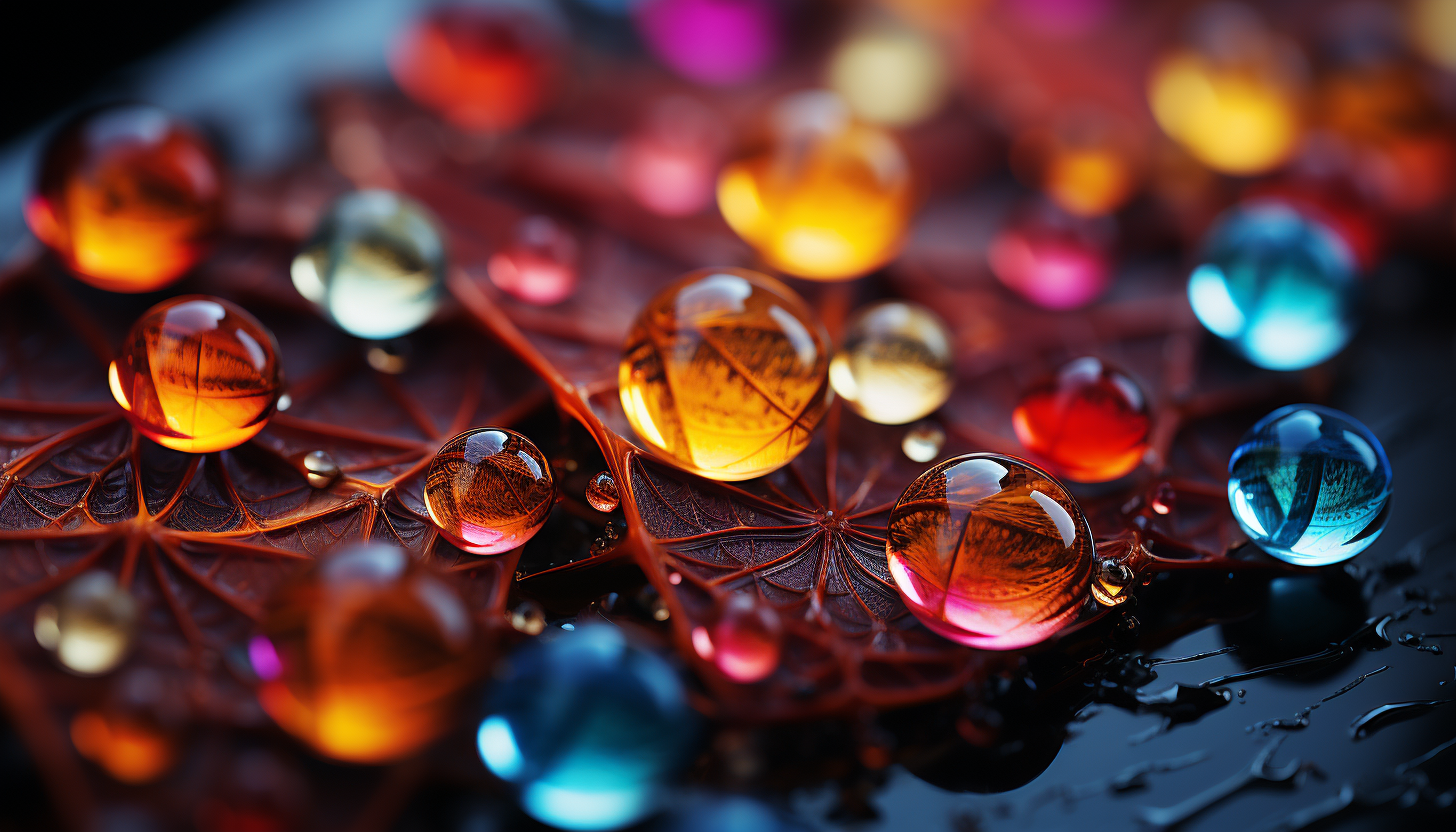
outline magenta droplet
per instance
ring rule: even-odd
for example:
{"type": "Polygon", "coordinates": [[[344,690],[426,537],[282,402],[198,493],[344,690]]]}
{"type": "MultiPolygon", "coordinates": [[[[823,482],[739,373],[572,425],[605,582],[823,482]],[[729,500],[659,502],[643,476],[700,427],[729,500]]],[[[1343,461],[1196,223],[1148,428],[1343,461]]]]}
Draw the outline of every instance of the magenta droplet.
{"type": "Polygon", "coordinates": [[[283,669],[282,662],[273,643],[265,636],[257,635],[250,640],[248,646],[248,654],[251,665],[256,675],[263,681],[271,681],[281,676],[283,669]]]}
{"type": "Polygon", "coordinates": [[[1108,288],[1112,276],[1110,258],[1099,228],[1091,223],[1054,212],[1046,211],[1013,219],[1003,227],[994,239],[988,252],[988,260],[992,271],[1001,282],[1037,305],[1056,310],[1077,308],[1094,300],[1108,288]]]}
{"type": "Polygon", "coordinates": [[[659,60],[684,77],[700,83],[716,85],[736,84],[748,80],[768,67],[782,50],[781,19],[773,0],[646,0],[637,7],[634,17],[643,39],[659,60]]]}
{"type": "Polygon", "coordinates": [[[782,642],[782,625],[776,612],[770,607],[747,595],[733,595],[725,602],[721,616],[714,626],[711,635],[712,659],[720,671],[735,682],[748,683],[759,681],[772,674],[779,664],[782,642]]]}
{"type": "Polygon", "coordinates": [[[577,244],[573,235],[558,223],[546,216],[531,216],[521,221],[516,230],[513,241],[504,249],[491,257],[486,266],[490,279],[499,289],[527,302],[540,305],[551,305],[566,299],[574,292],[578,281],[577,244]]]}
{"type": "Polygon", "coordinates": [[[1160,515],[1170,514],[1176,503],[1177,494],[1170,483],[1162,482],[1155,490],[1150,500],[1150,505],[1153,511],[1160,515]]]}

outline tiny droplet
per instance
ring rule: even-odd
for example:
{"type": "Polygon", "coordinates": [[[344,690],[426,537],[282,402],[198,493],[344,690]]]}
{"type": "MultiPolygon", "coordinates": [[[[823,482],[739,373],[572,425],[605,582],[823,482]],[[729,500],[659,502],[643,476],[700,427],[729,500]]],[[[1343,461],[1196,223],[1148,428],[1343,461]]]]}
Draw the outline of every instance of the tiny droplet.
{"type": "Polygon", "coordinates": [[[1160,515],[1166,515],[1170,513],[1176,504],[1177,495],[1170,483],[1164,482],[1158,485],[1150,500],[1150,505],[1153,511],[1160,515]]]}
{"type": "Polygon", "coordinates": [[[946,437],[944,431],[939,425],[929,421],[920,421],[908,429],[902,441],[902,449],[906,456],[913,461],[923,463],[932,461],[941,453],[946,437]]]}
{"type": "Polygon", "coordinates": [[[43,604],[37,609],[34,630],[38,643],[54,653],[64,667],[79,675],[100,675],[111,671],[125,659],[132,647],[138,614],[136,602],[128,591],[117,583],[115,576],[108,572],[92,571],[81,574],[66,585],[55,602],[43,604]]]}
{"type": "Polygon", "coordinates": [[[399,341],[371,345],[366,352],[367,361],[372,368],[383,373],[395,375],[403,373],[408,367],[409,362],[407,352],[399,341]]]}
{"type": "Polygon", "coordinates": [[[586,498],[591,507],[600,512],[611,512],[619,506],[619,495],[616,483],[609,472],[602,471],[592,477],[585,491],[586,498]]]}
{"type": "Polygon", "coordinates": [[[316,450],[308,453],[303,457],[301,466],[308,482],[313,487],[319,489],[326,488],[331,485],[341,476],[342,472],[336,461],[325,451],[316,450]]]}
{"type": "Polygon", "coordinates": [[[545,628],[546,623],[545,612],[539,604],[530,600],[525,600],[511,610],[509,616],[512,627],[519,632],[532,636],[540,634],[545,628]]]}

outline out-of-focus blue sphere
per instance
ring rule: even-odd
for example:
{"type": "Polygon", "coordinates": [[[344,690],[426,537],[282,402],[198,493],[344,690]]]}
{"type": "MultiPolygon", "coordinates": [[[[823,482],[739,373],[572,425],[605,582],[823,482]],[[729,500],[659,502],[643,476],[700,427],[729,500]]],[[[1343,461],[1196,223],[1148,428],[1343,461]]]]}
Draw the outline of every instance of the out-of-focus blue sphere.
{"type": "Polygon", "coordinates": [[[1231,344],[1253,364],[1273,370],[1297,370],[1320,363],[1341,350],[1351,338],[1357,323],[1357,306],[1360,293],[1356,260],[1347,243],[1328,227],[1280,201],[1256,201],[1235,207],[1220,218],[1205,238],[1201,262],[1190,275],[1188,293],[1193,310],[1205,327],[1231,344]]]}
{"type": "Polygon", "coordinates": [[[478,729],[477,742],[481,759],[495,775],[518,786],[522,808],[538,820],[560,828],[590,830],[613,829],[635,822],[656,808],[666,778],[684,763],[696,739],[696,720],[675,670],[662,658],[632,643],[619,628],[596,624],[540,640],[512,654],[488,697],[486,715],[478,729]]]}
{"type": "Polygon", "coordinates": [[[1244,437],[1230,459],[1228,491],[1233,514],[1249,538],[1273,556],[1295,565],[1320,566],[1347,560],[1367,548],[1383,530],[1392,489],[1392,470],[1380,442],[1364,425],[1340,411],[1316,405],[1292,405],[1278,409],[1255,424],[1244,437]]]}

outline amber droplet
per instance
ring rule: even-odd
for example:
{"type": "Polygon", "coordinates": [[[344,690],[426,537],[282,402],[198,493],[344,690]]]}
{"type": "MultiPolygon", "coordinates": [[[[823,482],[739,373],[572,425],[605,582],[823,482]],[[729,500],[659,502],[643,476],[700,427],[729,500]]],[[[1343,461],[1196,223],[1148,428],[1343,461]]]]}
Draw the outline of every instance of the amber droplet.
{"type": "Polygon", "coordinates": [[[1013,428],[1023,446],[1075,482],[1101,482],[1116,479],[1135,469],[1147,451],[1151,421],[1147,403],[1138,385],[1127,375],[1088,356],[1066,364],[1049,379],[1027,391],[1013,413],[1013,428]]]}
{"type": "Polygon", "coordinates": [[[99,766],[119,782],[136,785],[153,781],[173,766],[177,755],[176,738],[145,715],[84,709],[73,718],[70,725],[72,743],[81,755],[99,766]]]}
{"type": "Polygon", "coordinates": [[[151,292],[177,279],[203,257],[222,219],[224,171],[209,145],[197,134],[166,112],[151,106],[128,105],[94,109],[75,117],[54,136],[43,154],[34,191],[25,205],[26,220],[34,234],[55,252],[77,277],[102,289],[121,292],[151,292]]]}
{"type": "Polygon", "coordinates": [[[895,301],[872,304],[855,313],[846,325],[843,344],[830,364],[830,380],[835,390],[856,413],[880,424],[904,424],[922,418],[943,405],[953,388],[951,334],[936,314],[917,304],[895,301]]]}
{"type": "Polygon", "coordinates": [[[1088,595],[1094,556],[1091,531],[1083,512],[1059,482],[1041,470],[1015,458],[994,454],[970,454],[946,460],[926,471],[906,489],[892,511],[888,528],[887,554],[890,571],[907,606],[927,627],[952,640],[984,649],[1011,649],[1041,642],[1074,617],[1088,595]]]}
{"type": "Polygon", "coordinates": [[[305,454],[300,461],[300,465],[310,486],[320,489],[326,488],[333,484],[343,474],[336,461],[326,451],[316,450],[305,454]]]}
{"type": "Polygon", "coordinates": [[[747,595],[734,594],[725,601],[720,616],[711,631],[712,659],[717,668],[732,680],[743,683],[757,682],[772,674],[779,664],[782,645],[782,624],[777,613],[770,607],[747,595]]]}
{"type": "Polygon", "coordinates": [[[727,268],[692,271],[654,297],[636,319],[625,343],[618,375],[622,406],[635,431],[649,449],[691,472],[718,480],[741,480],[769,473],[789,462],[807,446],[831,399],[828,377],[827,337],[805,302],[781,282],[747,269],[727,268]]]}
{"type": "Polygon", "coordinates": [[[204,296],[184,296],[162,302],[148,311],[133,325],[109,370],[111,391],[133,425],[144,435],[164,446],[184,452],[205,453],[233,447],[258,434],[274,411],[282,384],[273,336],[250,314],[228,301],[204,296]]]}
{"type": "Polygon", "coordinates": [[[1171,484],[1167,482],[1162,482],[1155,489],[1149,501],[1150,506],[1153,511],[1160,515],[1170,514],[1176,505],[1177,493],[1171,484]]]}
{"type": "Polygon", "coordinates": [[[487,264],[488,275],[497,288],[527,302],[540,305],[550,305],[563,301],[575,291],[578,280],[578,248],[575,238],[568,229],[547,216],[529,216],[519,223],[511,243],[491,257],[487,264]]]}
{"type": "Polygon", "coordinates": [[[396,547],[376,542],[347,547],[327,557],[277,593],[269,602],[259,636],[249,644],[249,657],[261,681],[257,696],[264,710],[281,726],[328,757],[357,762],[382,762],[411,754],[450,727],[459,700],[479,671],[471,613],[459,596],[443,578],[396,547]]]}
{"type": "Polygon", "coordinates": [[[921,421],[907,430],[901,444],[902,452],[913,461],[922,463],[932,461],[940,454],[946,439],[945,431],[937,424],[929,421],[921,421]]]}
{"type": "Polygon", "coordinates": [[[539,603],[529,600],[524,600],[510,611],[509,616],[512,627],[519,632],[528,635],[538,635],[545,629],[546,623],[545,612],[539,603]]]}
{"type": "Polygon", "coordinates": [[[130,593],[108,572],[90,570],[69,582],[54,602],[41,604],[36,611],[34,631],[38,644],[55,654],[60,663],[70,671],[83,675],[101,675],[115,669],[128,655],[133,644],[138,616],[137,605],[130,593]]]}
{"type": "Polygon", "coordinates": [[[610,512],[619,507],[619,495],[617,485],[609,472],[603,471],[593,476],[586,489],[585,496],[589,504],[599,512],[610,512]]]}
{"type": "Polygon", "coordinates": [[[775,111],[775,135],[767,148],[726,166],[718,177],[717,202],[726,221],[770,265],[789,274],[819,280],[841,280],[859,276],[882,266],[898,253],[912,212],[912,186],[909,162],[897,141],[885,130],[853,121],[841,100],[830,92],[807,92],[789,98],[775,111]]]}
{"type": "Polygon", "coordinates": [[[368,364],[377,371],[391,375],[398,375],[409,369],[411,349],[408,341],[404,339],[394,339],[389,341],[370,345],[365,352],[365,357],[368,364]]]}
{"type": "Polygon", "coordinates": [[[424,497],[431,518],[452,543],[474,554],[485,555],[498,554],[524,545],[544,524],[554,504],[555,488],[549,464],[536,446],[519,433],[503,428],[474,428],[453,438],[442,447],[428,470],[424,497]]]}
{"type": "Polygon", "coordinates": [[[525,123],[541,109],[557,73],[559,38],[548,19],[528,5],[454,3],[425,14],[401,36],[391,52],[389,64],[396,81],[414,99],[435,110],[459,128],[490,133],[506,131],[525,123]]]}

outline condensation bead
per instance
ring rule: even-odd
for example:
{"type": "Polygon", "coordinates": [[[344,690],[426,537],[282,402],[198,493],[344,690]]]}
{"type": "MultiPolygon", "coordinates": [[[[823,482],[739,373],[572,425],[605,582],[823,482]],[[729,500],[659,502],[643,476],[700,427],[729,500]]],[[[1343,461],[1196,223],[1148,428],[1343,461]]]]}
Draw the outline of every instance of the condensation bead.
{"type": "Polygon", "coordinates": [[[1345,561],[1363,551],[1379,537],[1387,521],[1393,473],[1380,441],[1362,423],[1335,409],[1306,404],[1282,407],[1257,422],[1244,437],[1229,462],[1228,494],[1234,515],[1249,538],[1273,556],[1296,565],[1319,566],[1345,561]]]}
{"type": "Polygon", "coordinates": [[[609,472],[603,471],[593,476],[586,489],[585,494],[588,503],[596,510],[602,512],[611,512],[619,506],[620,500],[617,484],[609,472]]]}
{"type": "Polygon", "coordinates": [[[203,296],[184,296],[162,302],[144,314],[131,329],[109,370],[110,391],[133,425],[144,435],[163,446],[184,452],[203,453],[232,448],[259,433],[273,413],[283,384],[272,334],[243,309],[225,300],[203,296]]]}
{"type": "Polygon", "coordinates": [[[1104,482],[1124,476],[1137,467],[1148,448],[1151,421],[1147,401],[1141,389],[1131,377],[1094,357],[1084,357],[1068,363],[1047,379],[1028,390],[1013,412],[1012,423],[1017,437],[1027,449],[1073,481],[1104,482]]]}
{"type": "Polygon", "coordinates": [[[926,471],[907,488],[894,507],[889,520],[887,549],[889,570],[910,611],[930,629],[960,643],[987,649],[1013,649],[1043,641],[1071,620],[1088,597],[1094,553],[1090,527],[1080,507],[1053,477],[1025,462],[1002,455],[983,453],[949,458],[926,471]]]}
{"type": "Polygon", "coordinates": [[[320,307],[341,329],[357,337],[379,340],[399,337],[420,327],[434,314],[440,304],[447,263],[445,246],[438,222],[425,208],[409,198],[382,189],[346,193],[334,203],[293,262],[290,274],[299,293],[320,307]]]}
{"type": "Polygon", "coordinates": [[[741,683],[757,682],[771,675],[778,666],[782,650],[783,628],[778,614],[769,606],[748,595],[734,594],[724,601],[720,614],[711,631],[712,659],[716,667],[727,677],[741,683]]]}
{"type": "Polygon", "coordinates": [[[856,413],[880,424],[904,424],[920,419],[937,409],[948,399],[954,385],[952,336],[938,316],[918,304],[896,301],[872,304],[853,315],[847,324],[842,345],[830,364],[830,380],[835,390],[856,413]]]}
{"type": "Polygon", "coordinates": [[[522,546],[544,526],[555,500],[555,488],[549,464],[533,443],[517,432],[502,428],[485,427],[468,430],[445,443],[430,466],[426,476],[425,501],[432,520],[452,543],[476,555],[498,554],[522,546]]]}
{"type": "Polygon", "coordinates": [[[90,570],[71,580],[54,601],[40,605],[36,612],[34,631],[38,644],[55,654],[58,661],[70,671],[83,675],[100,675],[115,669],[128,655],[134,642],[138,613],[135,598],[108,572],[90,570]]]}
{"type": "Polygon", "coordinates": [[[912,461],[924,463],[932,461],[940,454],[946,439],[946,433],[937,423],[925,421],[915,424],[907,430],[902,440],[902,452],[912,461]]]}
{"type": "Polygon", "coordinates": [[[804,301],[780,281],[746,269],[724,268],[692,271],[653,298],[635,321],[625,342],[618,376],[622,406],[637,435],[651,451],[692,472],[718,480],[742,480],[772,472],[803,452],[833,397],[828,381],[827,335],[804,301]]]}
{"type": "Polygon", "coordinates": [[[487,263],[487,273],[496,287],[524,301],[540,305],[551,305],[565,300],[575,291],[578,281],[578,248],[576,240],[569,230],[551,218],[539,215],[526,217],[517,225],[512,241],[501,251],[493,255],[487,263]]]}

